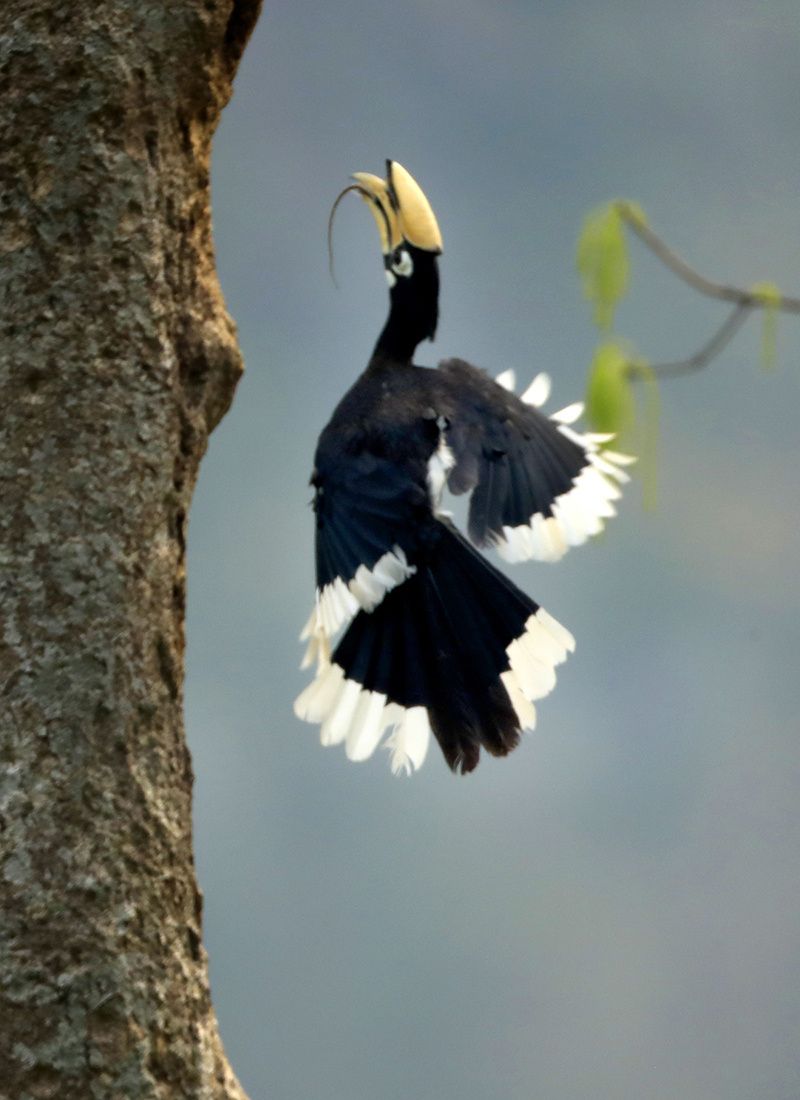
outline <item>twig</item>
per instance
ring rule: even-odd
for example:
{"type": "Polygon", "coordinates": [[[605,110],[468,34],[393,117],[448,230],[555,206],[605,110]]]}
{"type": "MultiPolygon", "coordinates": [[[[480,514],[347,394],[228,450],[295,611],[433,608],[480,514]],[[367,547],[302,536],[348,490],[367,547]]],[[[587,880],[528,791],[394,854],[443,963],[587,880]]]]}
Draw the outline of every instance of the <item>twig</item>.
{"type": "MultiPolygon", "coordinates": [[[[674,377],[701,369],[724,349],[748,317],[753,306],[741,303],[736,305],[720,327],[713,335],[710,340],[693,355],[683,360],[649,365],[649,370],[659,378],[674,377]]],[[[638,378],[637,371],[630,371],[632,378],[638,378]]]]}
{"type": "Polygon", "coordinates": [[[700,293],[750,309],[769,307],[792,313],[800,313],[800,299],[782,295],[779,300],[771,301],[757,291],[750,291],[735,287],[716,283],[699,274],[665,244],[663,240],[623,201],[616,205],[620,215],[628,226],[639,238],[670,270],[700,293]]]}

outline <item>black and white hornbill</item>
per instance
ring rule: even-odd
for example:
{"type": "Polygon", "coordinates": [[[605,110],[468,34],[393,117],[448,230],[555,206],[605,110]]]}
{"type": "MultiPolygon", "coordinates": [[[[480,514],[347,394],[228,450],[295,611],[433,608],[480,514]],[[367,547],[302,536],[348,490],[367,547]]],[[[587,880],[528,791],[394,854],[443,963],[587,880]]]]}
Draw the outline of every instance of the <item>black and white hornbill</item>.
{"type": "Polygon", "coordinates": [[[534,702],[553,690],[556,667],[575,646],[571,634],[493,566],[456,529],[439,507],[444,484],[455,494],[471,491],[468,528],[472,544],[493,547],[507,560],[555,560],[599,531],[613,511],[629,457],[599,449],[609,438],[578,433],[568,426],[582,412],[579,404],[548,417],[538,410],[550,392],[549,378],[541,373],[519,398],[510,371],[496,380],[461,359],[445,360],[435,370],[411,363],[419,342],[434,337],[438,316],[438,258],[443,246],[437,220],[420,186],[399,163],[388,161],[386,179],[356,172],[353,187],[369,205],[379,228],[391,309],[366,370],[339,404],[319,440],[311,482],[315,490],[317,591],[315,606],[302,637],[309,642],[303,668],[317,661],[317,676],[294,703],[298,717],[320,724],[323,745],[344,744],[350,760],[368,759],[387,732],[392,770],[409,772],[423,764],[432,730],[451,769],[466,773],[477,767],[481,748],[496,756],[507,755],[536,720],[534,702]],[[347,628],[333,649],[335,635],[347,628]]]}

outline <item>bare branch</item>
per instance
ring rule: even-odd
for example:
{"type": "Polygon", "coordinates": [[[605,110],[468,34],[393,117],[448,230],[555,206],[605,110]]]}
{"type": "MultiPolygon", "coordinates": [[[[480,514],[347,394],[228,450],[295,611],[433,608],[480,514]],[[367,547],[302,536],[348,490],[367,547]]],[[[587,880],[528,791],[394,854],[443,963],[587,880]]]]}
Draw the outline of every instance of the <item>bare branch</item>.
{"type": "MultiPolygon", "coordinates": [[[[675,377],[698,370],[704,367],[725,348],[750,314],[752,306],[740,303],[735,307],[712,337],[697,353],[683,360],[650,365],[649,369],[659,378],[675,377]]],[[[631,377],[639,377],[635,371],[630,371],[631,377]]]]}
{"type": "Polygon", "coordinates": [[[747,309],[763,308],[767,307],[779,309],[785,312],[800,313],[800,299],[782,295],[778,301],[769,301],[757,291],[750,291],[713,282],[697,272],[667,246],[665,242],[623,201],[616,205],[620,215],[628,226],[650,250],[658,258],[676,275],[700,293],[721,300],[728,301],[747,309]]]}

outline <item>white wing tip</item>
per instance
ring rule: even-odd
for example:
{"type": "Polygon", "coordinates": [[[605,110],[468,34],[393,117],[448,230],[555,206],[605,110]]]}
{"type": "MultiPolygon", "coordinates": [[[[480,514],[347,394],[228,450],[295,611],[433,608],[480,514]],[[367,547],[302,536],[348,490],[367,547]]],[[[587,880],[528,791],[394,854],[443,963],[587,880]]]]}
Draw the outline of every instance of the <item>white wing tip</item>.
{"type": "Polygon", "coordinates": [[[634,464],[638,461],[638,457],[631,455],[605,449],[602,452],[603,457],[615,465],[621,465],[625,466],[634,464]]]}
{"type": "Polygon", "coordinates": [[[393,774],[397,776],[403,774],[407,776],[421,767],[426,757],[431,735],[431,730],[427,710],[421,706],[406,708],[398,708],[401,713],[392,733],[385,743],[391,754],[390,766],[393,774]]]}
{"type": "Polygon", "coordinates": [[[558,621],[543,608],[540,607],[534,616],[537,622],[555,638],[564,649],[565,651],[571,653],[575,651],[576,644],[574,636],[558,621]]]}
{"type": "Polygon", "coordinates": [[[571,424],[580,418],[584,410],[584,403],[581,401],[577,401],[550,415],[550,419],[561,424],[571,424]]]}
{"type": "Polygon", "coordinates": [[[392,730],[384,743],[391,753],[390,765],[394,774],[410,774],[421,767],[426,757],[431,735],[431,728],[426,708],[421,706],[406,708],[388,701],[386,695],[368,689],[356,681],[348,679],[340,666],[333,663],[325,666],[295,700],[294,712],[301,720],[321,724],[320,741],[325,747],[345,743],[346,756],[353,762],[361,762],[371,757],[388,727],[392,730]]]}
{"type": "Polygon", "coordinates": [[[534,729],[536,722],[536,711],[534,701],[543,698],[552,691],[556,683],[556,667],[564,661],[568,653],[574,651],[575,643],[571,633],[540,607],[536,612],[527,619],[522,634],[511,642],[506,650],[509,661],[509,669],[501,675],[501,680],[517,715],[521,729],[534,729]]]}
{"type": "Polygon", "coordinates": [[[528,387],[521,396],[521,400],[525,403],[538,408],[545,404],[549,397],[552,383],[549,375],[544,372],[539,372],[534,378],[528,387]]]}

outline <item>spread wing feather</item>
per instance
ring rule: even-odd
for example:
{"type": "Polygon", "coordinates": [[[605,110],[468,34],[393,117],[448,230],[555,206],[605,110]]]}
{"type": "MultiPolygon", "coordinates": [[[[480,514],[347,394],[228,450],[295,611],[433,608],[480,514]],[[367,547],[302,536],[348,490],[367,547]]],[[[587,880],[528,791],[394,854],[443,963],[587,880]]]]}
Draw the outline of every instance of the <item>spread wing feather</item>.
{"type": "Polygon", "coordinates": [[[315,605],[301,638],[310,640],[303,666],[311,664],[315,658],[325,660],[329,654],[331,638],[361,610],[372,611],[387,593],[414,573],[416,568],[409,559],[410,548],[419,531],[421,517],[430,516],[430,501],[425,487],[419,484],[398,464],[363,451],[319,468],[314,474],[316,526],[315,534],[317,586],[315,605]]]}
{"type": "Polygon", "coordinates": [[[578,545],[602,529],[605,519],[614,514],[614,502],[620,494],[616,483],[629,480],[622,467],[628,462],[627,456],[601,454],[598,444],[606,438],[576,432],[568,424],[582,412],[579,404],[547,417],[534,402],[545,399],[549,390],[549,380],[540,375],[521,398],[508,388],[514,379],[504,375],[500,384],[481,370],[458,358],[441,362],[438,372],[441,387],[440,406],[448,421],[447,442],[455,460],[447,484],[456,495],[472,490],[469,513],[469,535],[478,546],[493,545],[506,560],[558,560],[570,546],[578,545]]]}

